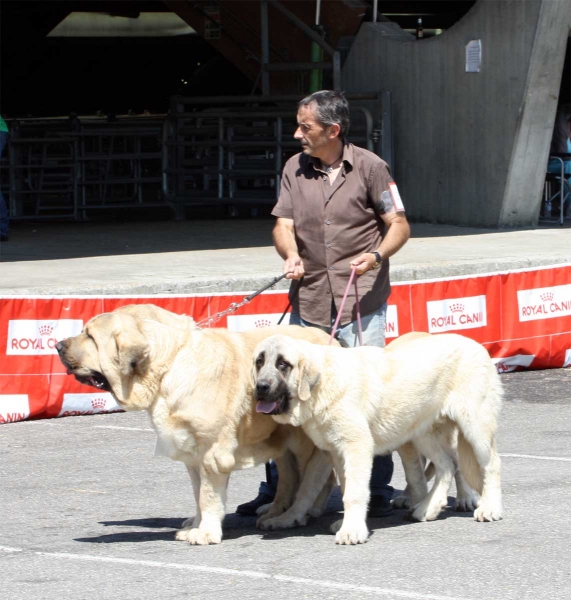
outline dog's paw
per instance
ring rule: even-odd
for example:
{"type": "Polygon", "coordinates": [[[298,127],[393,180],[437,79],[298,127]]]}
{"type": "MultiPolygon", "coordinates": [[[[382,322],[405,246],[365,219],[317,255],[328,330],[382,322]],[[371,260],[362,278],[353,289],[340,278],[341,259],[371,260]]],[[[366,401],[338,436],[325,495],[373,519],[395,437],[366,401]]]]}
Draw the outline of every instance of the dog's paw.
{"type": "Polygon", "coordinates": [[[322,505],[324,506],[314,506],[309,510],[308,515],[309,517],[316,518],[321,517],[324,513],[326,509],[326,505],[322,505]]]}
{"type": "Polygon", "coordinates": [[[470,512],[476,510],[478,506],[479,502],[479,496],[475,493],[471,495],[458,496],[455,501],[454,510],[458,512],[470,512]]]}
{"type": "Polygon", "coordinates": [[[395,509],[410,509],[412,502],[410,496],[400,495],[392,499],[392,504],[395,509]]]}
{"type": "Polygon", "coordinates": [[[431,503],[427,504],[423,502],[418,505],[412,512],[410,516],[412,521],[421,522],[436,520],[440,513],[445,508],[447,503],[446,501],[440,502],[435,502],[434,499],[431,503]]]}
{"type": "Polygon", "coordinates": [[[266,515],[271,509],[272,511],[273,505],[275,503],[269,503],[261,506],[256,510],[256,515],[259,517],[266,515]]]}
{"type": "Polygon", "coordinates": [[[367,542],[369,535],[368,529],[365,523],[354,524],[349,527],[343,527],[336,533],[335,540],[336,544],[343,545],[353,545],[365,543],[367,542]]]}
{"type": "Polygon", "coordinates": [[[222,540],[222,531],[216,531],[202,530],[199,528],[193,528],[189,529],[182,529],[176,532],[175,540],[184,541],[192,545],[202,545],[219,544],[222,540]]]}
{"type": "Polygon", "coordinates": [[[343,519],[341,519],[337,521],[330,525],[329,530],[332,534],[336,534],[341,528],[343,524],[343,519]]]}
{"type": "Polygon", "coordinates": [[[297,515],[287,515],[285,512],[283,515],[273,518],[260,518],[255,525],[260,529],[268,531],[271,530],[284,530],[307,525],[308,519],[308,515],[301,516],[297,515]]]}
{"type": "Polygon", "coordinates": [[[488,522],[497,521],[502,519],[502,511],[501,506],[485,505],[480,505],[474,512],[474,520],[481,522],[488,522]]]}

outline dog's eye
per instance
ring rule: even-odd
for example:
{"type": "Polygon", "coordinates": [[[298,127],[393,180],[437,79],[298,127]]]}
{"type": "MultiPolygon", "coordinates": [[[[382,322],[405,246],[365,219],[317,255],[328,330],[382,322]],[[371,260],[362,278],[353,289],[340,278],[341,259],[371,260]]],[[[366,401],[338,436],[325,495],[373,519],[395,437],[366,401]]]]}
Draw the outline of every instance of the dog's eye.
{"type": "Polygon", "coordinates": [[[263,356],[259,356],[256,360],[255,364],[257,369],[260,369],[264,364],[264,360],[263,356]]]}
{"type": "Polygon", "coordinates": [[[281,371],[285,371],[290,368],[291,365],[285,361],[283,360],[279,360],[276,365],[279,370],[281,371]]]}

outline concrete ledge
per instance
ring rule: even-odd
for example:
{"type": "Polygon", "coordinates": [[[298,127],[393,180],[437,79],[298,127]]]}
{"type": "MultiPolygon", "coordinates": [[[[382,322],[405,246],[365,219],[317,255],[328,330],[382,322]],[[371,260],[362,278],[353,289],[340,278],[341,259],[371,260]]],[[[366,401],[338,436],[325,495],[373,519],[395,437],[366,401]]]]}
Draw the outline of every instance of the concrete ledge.
{"type": "MultiPolygon", "coordinates": [[[[272,219],[253,219],[240,221],[210,221],[80,225],[76,224],[32,224],[16,228],[9,242],[0,247],[0,297],[28,295],[37,296],[170,295],[229,293],[247,293],[262,288],[281,274],[283,262],[271,244],[272,219]]],[[[571,233],[567,224],[563,228],[558,225],[530,230],[497,231],[437,225],[412,224],[412,239],[391,260],[391,281],[399,282],[452,278],[553,265],[571,263],[571,233]]],[[[282,279],[273,289],[288,289],[289,283],[282,279]]]]}

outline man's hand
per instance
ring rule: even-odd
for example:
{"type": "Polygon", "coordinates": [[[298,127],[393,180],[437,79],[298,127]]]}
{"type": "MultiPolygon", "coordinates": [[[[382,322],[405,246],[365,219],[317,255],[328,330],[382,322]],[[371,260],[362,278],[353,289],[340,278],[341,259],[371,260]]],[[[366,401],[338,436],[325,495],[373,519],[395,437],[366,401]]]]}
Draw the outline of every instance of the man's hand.
{"type": "Polygon", "coordinates": [[[375,255],[371,253],[365,253],[350,262],[351,268],[356,267],[356,272],[359,276],[363,274],[373,268],[374,268],[376,261],[375,255]]]}
{"type": "Polygon", "coordinates": [[[298,255],[287,258],[285,262],[283,268],[282,273],[288,273],[285,279],[294,279],[298,280],[302,278],[305,272],[303,262],[300,257],[298,255]]]}

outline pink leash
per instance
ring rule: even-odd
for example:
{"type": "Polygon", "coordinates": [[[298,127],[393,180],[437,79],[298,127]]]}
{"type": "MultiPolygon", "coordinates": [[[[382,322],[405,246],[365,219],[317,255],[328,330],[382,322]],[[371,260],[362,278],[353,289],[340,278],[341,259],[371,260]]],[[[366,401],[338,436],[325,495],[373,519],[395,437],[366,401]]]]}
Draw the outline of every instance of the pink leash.
{"type": "Polygon", "coordinates": [[[351,284],[354,278],[355,291],[356,305],[358,328],[359,345],[363,346],[361,319],[359,305],[359,300],[357,284],[357,278],[355,277],[356,271],[356,267],[352,268],[350,279],[348,283],[334,324],[332,330],[329,342],[331,344],[338,327],[338,326],[349,291],[351,284]]]}

